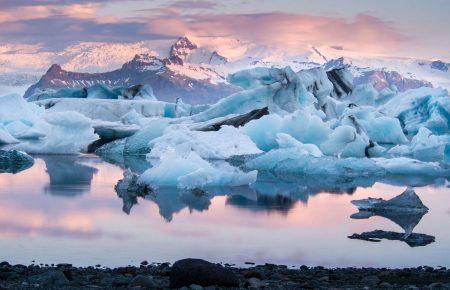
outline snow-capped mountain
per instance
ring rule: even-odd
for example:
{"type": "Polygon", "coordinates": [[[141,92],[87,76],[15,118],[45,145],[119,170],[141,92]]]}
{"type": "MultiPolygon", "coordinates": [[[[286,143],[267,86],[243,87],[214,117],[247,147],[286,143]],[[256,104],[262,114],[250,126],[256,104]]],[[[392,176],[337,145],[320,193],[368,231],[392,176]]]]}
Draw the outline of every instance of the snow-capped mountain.
{"type": "Polygon", "coordinates": [[[197,79],[176,73],[170,69],[169,63],[169,59],[160,59],[154,56],[146,54],[137,55],[130,61],[126,63],[119,69],[113,71],[102,73],[81,73],[64,70],[61,66],[54,64],[50,68],[37,83],[31,86],[25,93],[25,97],[27,98],[35,93],[50,89],[69,88],[80,88],[87,87],[97,84],[102,84],[111,87],[127,87],[139,84],[147,84],[151,86],[158,100],[173,102],[180,97],[184,100],[188,100],[191,104],[209,103],[214,102],[236,91],[235,87],[226,83],[212,83],[207,80],[197,79]]]}
{"type": "MultiPolygon", "coordinates": [[[[225,92],[229,92],[226,77],[231,73],[244,69],[256,67],[281,67],[289,66],[295,71],[320,66],[330,69],[345,65],[355,76],[355,83],[371,83],[378,90],[394,86],[400,91],[423,86],[440,86],[450,89],[450,77],[449,64],[438,60],[423,60],[368,54],[346,50],[340,47],[310,47],[294,54],[284,51],[282,47],[269,47],[229,38],[217,37],[193,37],[189,36],[177,39],[144,41],[133,43],[79,43],[68,47],[61,51],[48,51],[39,46],[23,45],[8,45],[0,46],[0,77],[14,73],[18,80],[2,77],[8,81],[2,85],[13,85],[20,80],[29,80],[29,84],[35,82],[35,77],[44,74],[52,64],[60,65],[49,70],[40,82],[36,84],[27,92],[27,96],[35,89],[58,88],[64,86],[82,86],[97,82],[113,85],[132,85],[139,81],[148,81],[148,77],[138,77],[145,69],[145,75],[154,74],[153,79],[159,79],[163,76],[168,76],[172,79],[177,79],[178,86],[186,85],[186,91],[199,87],[227,87],[224,92],[206,89],[199,93],[199,100],[204,98],[203,94],[214,93],[208,102],[216,101],[225,92]],[[137,72],[134,76],[130,71],[130,65],[136,65],[137,72]],[[124,69],[128,69],[126,76],[117,77],[124,69]],[[51,80],[56,67],[59,76],[51,80]],[[202,86],[193,85],[202,83],[202,86]]],[[[172,99],[176,96],[187,96],[178,90],[172,91],[157,86],[154,93],[165,99],[172,99]]],[[[152,81],[153,85],[162,86],[162,83],[152,81]]]]}

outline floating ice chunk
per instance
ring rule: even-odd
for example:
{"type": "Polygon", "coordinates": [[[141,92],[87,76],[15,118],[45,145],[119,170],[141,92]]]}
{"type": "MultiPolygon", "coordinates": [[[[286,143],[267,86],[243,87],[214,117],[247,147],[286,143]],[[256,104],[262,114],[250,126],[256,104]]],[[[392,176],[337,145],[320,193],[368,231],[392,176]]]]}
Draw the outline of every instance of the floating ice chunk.
{"type": "Polygon", "coordinates": [[[348,144],[357,140],[356,128],[346,125],[342,126],[338,126],[330,135],[327,141],[322,143],[320,146],[320,148],[324,154],[332,156],[338,156],[344,151],[348,144]]]}
{"type": "Polygon", "coordinates": [[[302,152],[301,154],[307,154],[311,155],[315,157],[319,157],[323,156],[323,154],[317,146],[313,144],[304,144],[296,140],[296,139],[289,135],[284,133],[279,133],[276,140],[279,148],[295,148],[302,152]]]}
{"type": "Polygon", "coordinates": [[[402,130],[401,124],[397,118],[395,118],[384,116],[379,113],[372,107],[365,106],[363,107],[351,106],[345,110],[341,118],[341,124],[353,125],[358,131],[364,131],[373,142],[392,144],[402,144],[408,141],[402,130]]]}
{"type": "Polygon", "coordinates": [[[386,117],[380,117],[367,120],[360,120],[360,122],[366,130],[367,133],[371,140],[379,143],[396,144],[402,144],[408,142],[408,141],[402,130],[401,125],[398,119],[394,118],[386,117]]]}
{"type": "Polygon", "coordinates": [[[5,127],[15,138],[22,139],[38,139],[42,137],[45,137],[45,134],[41,132],[37,129],[32,126],[30,126],[22,121],[21,120],[17,120],[7,124],[5,127]]]}
{"type": "Polygon", "coordinates": [[[12,122],[19,121],[30,127],[37,132],[44,134],[48,131],[48,124],[42,120],[43,110],[34,104],[26,102],[23,98],[18,95],[13,94],[0,97],[0,124],[7,125],[12,122]]]}
{"type": "Polygon", "coordinates": [[[383,158],[373,158],[376,165],[380,167],[385,169],[387,173],[391,174],[395,174],[404,175],[406,174],[415,175],[444,176],[450,174],[449,170],[441,168],[438,162],[425,162],[414,159],[403,157],[396,158],[389,158],[391,159],[383,158]]]}
{"type": "Polygon", "coordinates": [[[390,150],[389,148],[388,154],[392,155],[393,156],[405,156],[412,155],[412,152],[410,146],[406,145],[398,145],[394,147],[393,146],[390,150]]]}
{"type": "Polygon", "coordinates": [[[124,124],[130,124],[141,125],[141,122],[142,116],[133,109],[134,110],[131,110],[127,113],[121,117],[121,122],[124,124]]]}
{"type": "Polygon", "coordinates": [[[85,97],[92,99],[117,99],[118,97],[117,93],[115,92],[110,88],[104,85],[98,84],[96,84],[92,86],[87,88],[87,96],[85,97]]]}
{"type": "Polygon", "coordinates": [[[375,90],[371,84],[366,84],[362,85],[359,85],[355,87],[350,95],[346,98],[344,99],[360,106],[363,105],[374,106],[375,104],[375,100],[376,100],[378,96],[378,92],[375,90]]]}
{"type": "Polygon", "coordinates": [[[247,90],[256,88],[272,84],[278,82],[282,82],[285,76],[283,70],[278,68],[272,68],[259,67],[251,69],[242,70],[228,76],[228,80],[231,84],[242,87],[242,88],[247,90]]]}
{"type": "Polygon", "coordinates": [[[374,163],[371,159],[365,158],[338,158],[325,156],[321,157],[315,157],[308,153],[295,147],[283,148],[272,150],[245,163],[245,168],[252,170],[257,170],[270,171],[280,173],[289,173],[309,175],[323,175],[344,176],[351,177],[355,176],[378,175],[383,175],[386,171],[374,163]]]}
{"type": "Polygon", "coordinates": [[[9,144],[18,143],[19,141],[10,134],[3,125],[0,124],[0,145],[3,144],[9,144]]]}
{"type": "Polygon", "coordinates": [[[445,146],[444,155],[444,160],[443,160],[445,164],[450,164],[450,144],[448,144],[445,146]]]}
{"type": "Polygon", "coordinates": [[[328,136],[332,131],[328,126],[319,116],[311,114],[308,110],[299,110],[291,114],[282,117],[276,114],[267,115],[257,120],[253,120],[246,124],[241,130],[251,138],[261,150],[267,151],[277,147],[276,137],[278,133],[287,133],[299,141],[305,144],[312,144],[319,145],[328,138],[328,136]]]}
{"type": "Polygon", "coordinates": [[[4,150],[0,150],[0,173],[16,173],[22,171],[31,167],[34,163],[33,158],[24,152],[19,151],[15,150],[10,150],[6,151],[4,150]]]}
{"type": "Polygon", "coordinates": [[[372,211],[414,211],[425,212],[429,210],[422,202],[418,196],[413,189],[408,188],[401,194],[393,198],[388,200],[384,200],[380,198],[371,198],[359,200],[352,200],[351,203],[358,207],[359,210],[372,211]]]}
{"type": "Polygon", "coordinates": [[[158,158],[163,155],[167,148],[172,148],[180,154],[185,156],[190,152],[196,152],[201,158],[212,159],[227,159],[234,155],[244,155],[257,154],[262,152],[248,136],[243,134],[236,128],[229,126],[223,126],[219,131],[210,131],[206,132],[198,131],[192,131],[187,128],[175,128],[168,131],[163,135],[153,140],[148,144],[152,151],[147,155],[151,158],[158,158]]]}
{"type": "Polygon", "coordinates": [[[51,126],[46,138],[42,142],[34,143],[20,143],[17,147],[29,153],[40,154],[77,154],[86,151],[89,144],[98,139],[98,135],[95,135],[91,120],[76,112],[69,112],[54,113],[46,115],[46,120],[51,126]]]}
{"type": "Polygon", "coordinates": [[[422,160],[441,160],[444,156],[444,152],[446,144],[450,143],[450,135],[445,135],[437,136],[433,134],[430,130],[425,127],[421,127],[416,135],[412,139],[409,146],[405,145],[393,147],[387,152],[393,156],[412,156],[417,159],[422,160]]]}
{"type": "Polygon", "coordinates": [[[172,150],[168,150],[161,156],[159,164],[147,170],[140,176],[138,181],[153,186],[176,186],[184,188],[191,188],[215,186],[234,186],[247,185],[256,181],[257,171],[253,171],[245,173],[225,163],[218,167],[214,166],[202,158],[194,152],[190,152],[187,156],[181,156],[172,150]]]}
{"type": "Polygon", "coordinates": [[[444,155],[445,144],[450,142],[450,138],[447,136],[439,136],[433,135],[431,131],[425,127],[421,127],[418,132],[411,141],[410,146],[414,157],[423,160],[442,159],[444,155]]]}
{"type": "MultiPolygon", "coordinates": [[[[133,135],[129,137],[124,141],[123,148],[123,155],[137,155],[146,154],[150,152],[150,148],[149,143],[154,139],[162,136],[165,130],[169,125],[168,119],[152,119],[148,120],[144,127],[133,135]]],[[[119,144],[120,147],[123,144],[119,144]]]]}
{"type": "Polygon", "coordinates": [[[43,108],[46,108],[46,112],[58,112],[75,111],[93,120],[116,121],[120,121],[121,117],[134,110],[142,116],[145,117],[161,117],[165,116],[167,108],[176,105],[163,102],[147,100],[121,100],[99,99],[62,99],[49,99],[35,102],[43,108]]]}
{"type": "Polygon", "coordinates": [[[271,85],[256,88],[238,92],[220,100],[209,108],[191,117],[196,122],[202,122],[213,119],[226,116],[232,114],[243,114],[253,110],[262,108],[271,106],[271,100],[276,91],[281,88],[281,84],[276,83],[271,85]]]}
{"type": "Polygon", "coordinates": [[[411,135],[416,134],[420,127],[426,127],[436,134],[442,134],[448,132],[449,128],[450,108],[450,101],[447,91],[441,88],[434,88],[422,87],[422,88],[410,90],[399,94],[394,97],[389,101],[379,108],[379,111],[389,116],[398,118],[403,125],[405,130],[411,135]]]}

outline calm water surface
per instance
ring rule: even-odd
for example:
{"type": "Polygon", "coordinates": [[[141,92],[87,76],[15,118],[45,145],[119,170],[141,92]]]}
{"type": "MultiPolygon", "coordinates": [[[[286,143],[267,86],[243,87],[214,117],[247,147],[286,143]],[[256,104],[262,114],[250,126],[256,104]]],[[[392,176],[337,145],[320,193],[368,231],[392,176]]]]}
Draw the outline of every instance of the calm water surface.
{"type": "Polygon", "coordinates": [[[290,177],[281,179],[268,175],[260,175],[257,183],[252,187],[211,189],[201,194],[166,188],[144,198],[119,198],[114,187],[123,174],[123,167],[131,167],[133,171],[142,172],[147,165],[141,160],[120,161],[121,166],[111,164],[93,156],[70,157],[64,156],[37,156],[33,167],[17,174],[0,174],[0,259],[15,263],[29,264],[34,260],[38,263],[72,263],[76,265],[96,265],[116,266],[129,264],[136,265],[143,260],[155,262],[171,262],[182,258],[191,257],[243,265],[246,261],[295,265],[352,266],[379,266],[400,267],[424,265],[450,266],[450,190],[446,180],[398,179],[376,181],[368,179],[352,180],[309,179],[290,177]],[[435,236],[436,242],[420,247],[410,247],[405,242],[384,240],[379,243],[348,239],[349,235],[377,229],[403,232],[402,228],[389,219],[377,216],[366,219],[353,219],[349,217],[358,211],[349,201],[369,197],[390,198],[404,191],[407,185],[416,184],[415,190],[430,211],[422,217],[414,232],[435,236]]]}

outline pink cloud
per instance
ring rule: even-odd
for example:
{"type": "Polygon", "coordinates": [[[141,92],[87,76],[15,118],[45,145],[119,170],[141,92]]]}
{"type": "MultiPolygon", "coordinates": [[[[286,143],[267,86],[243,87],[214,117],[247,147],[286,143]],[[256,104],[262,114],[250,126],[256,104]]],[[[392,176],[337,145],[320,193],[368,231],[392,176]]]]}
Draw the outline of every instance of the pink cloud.
{"type": "Polygon", "coordinates": [[[396,31],[391,23],[366,14],[360,14],[350,21],[343,18],[316,16],[301,14],[273,13],[247,14],[195,14],[183,15],[171,10],[154,17],[148,18],[147,30],[154,33],[163,31],[174,37],[187,34],[197,36],[218,36],[235,37],[260,43],[270,45],[284,46],[290,50],[294,50],[307,44],[318,45],[341,46],[355,50],[362,50],[370,52],[386,52],[397,47],[408,39],[396,31]]]}

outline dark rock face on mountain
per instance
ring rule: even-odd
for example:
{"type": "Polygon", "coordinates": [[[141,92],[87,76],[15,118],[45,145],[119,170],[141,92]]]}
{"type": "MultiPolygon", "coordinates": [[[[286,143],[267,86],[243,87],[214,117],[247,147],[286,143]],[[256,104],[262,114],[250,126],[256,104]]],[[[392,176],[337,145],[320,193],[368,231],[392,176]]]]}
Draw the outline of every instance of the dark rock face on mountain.
{"type": "MultiPolygon", "coordinates": [[[[128,87],[140,84],[151,86],[157,99],[163,101],[174,102],[177,98],[181,97],[184,102],[192,104],[207,103],[212,103],[239,90],[238,88],[224,83],[214,84],[207,80],[200,80],[177,74],[167,66],[173,60],[165,59],[162,60],[150,55],[136,55],[134,59],[126,63],[119,69],[114,71],[102,73],[81,73],[65,71],[58,65],[52,65],[39,81],[27,90],[24,96],[26,99],[40,90],[66,88],[80,88],[89,87],[96,84],[100,84],[112,87],[128,87]]],[[[177,57],[184,55],[178,51],[177,57]]]]}
{"type": "Polygon", "coordinates": [[[430,65],[432,69],[435,69],[443,71],[448,71],[450,64],[448,63],[443,62],[439,60],[435,61],[432,61],[430,65]]]}
{"type": "Polygon", "coordinates": [[[403,77],[400,73],[393,71],[369,70],[371,71],[364,71],[358,76],[354,78],[354,85],[371,83],[374,88],[378,91],[395,86],[398,91],[402,92],[411,89],[415,89],[424,86],[428,87],[432,87],[432,85],[429,81],[419,80],[403,77]]]}
{"type": "Polygon", "coordinates": [[[183,65],[183,63],[186,59],[190,52],[191,52],[196,49],[197,49],[197,45],[189,40],[187,37],[180,37],[171,48],[170,51],[169,61],[172,65],[173,64],[183,65]]]}

